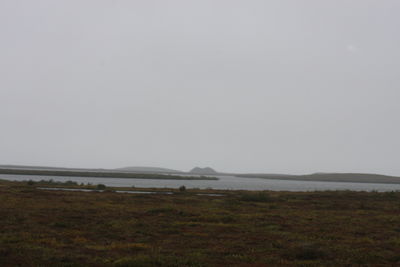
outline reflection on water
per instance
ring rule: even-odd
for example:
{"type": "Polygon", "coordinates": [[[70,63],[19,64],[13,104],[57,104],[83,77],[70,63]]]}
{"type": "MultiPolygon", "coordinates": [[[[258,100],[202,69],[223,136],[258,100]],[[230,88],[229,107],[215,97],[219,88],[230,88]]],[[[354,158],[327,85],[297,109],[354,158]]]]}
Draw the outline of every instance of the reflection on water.
{"type": "MultiPolygon", "coordinates": [[[[86,192],[105,192],[106,190],[89,189],[71,188],[57,188],[41,187],[36,188],[42,190],[61,191],[67,191],[86,192]]],[[[121,193],[138,194],[173,194],[173,192],[162,192],[142,191],[120,190],[116,190],[111,192],[121,193]]]]}
{"type": "MultiPolygon", "coordinates": [[[[55,188],[41,187],[36,188],[42,190],[61,191],[66,191],[85,192],[105,192],[106,190],[87,189],[71,188],[55,188]]],[[[122,190],[116,190],[111,192],[114,192],[119,193],[138,194],[158,194],[171,195],[175,193],[171,192],[168,192],[142,191],[122,190]]],[[[216,196],[214,197],[225,196],[222,194],[216,194],[208,193],[210,194],[204,193],[199,193],[194,195],[205,196],[216,196]]]]}
{"type": "Polygon", "coordinates": [[[205,189],[209,188],[216,189],[241,190],[260,190],[287,191],[342,190],[365,191],[391,191],[400,190],[400,184],[383,184],[361,183],[329,182],[303,181],[274,180],[255,178],[243,178],[231,176],[217,176],[220,180],[162,180],[140,179],[107,178],[89,177],[69,177],[22,175],[0,175],[0,179],[23,181],[31,180],[36,181],[53,179],[55,181],[65,182],[70,180],[78,183],[91,184],[103,184],[112,187],[126,187],[155,188],[178,188],[183,185],[187,188],[194,188],[205,189]]]}

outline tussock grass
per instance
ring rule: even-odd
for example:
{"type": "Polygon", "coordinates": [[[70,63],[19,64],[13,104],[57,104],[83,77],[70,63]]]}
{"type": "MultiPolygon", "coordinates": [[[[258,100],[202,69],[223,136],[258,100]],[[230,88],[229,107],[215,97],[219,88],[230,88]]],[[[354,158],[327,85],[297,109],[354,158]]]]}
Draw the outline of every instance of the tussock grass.
{"type": "Polygon", "coordinates": [[[36,189],[34,184],[0,181],[0,266],[283,266],[355,266],[360,265],[383,266],[400,266],[400,217],[399,192],[390,193],[337,191],[317,192],[258,192],[198,190],[191,190],[171,195],[143,194],[139,195],[119,194],[112,192],[92,193],[65,191],[46,191],[36,189]],[[215,192],[224,193],[223,197],[197,196],[198,192],[207,193],[215,192]]]}

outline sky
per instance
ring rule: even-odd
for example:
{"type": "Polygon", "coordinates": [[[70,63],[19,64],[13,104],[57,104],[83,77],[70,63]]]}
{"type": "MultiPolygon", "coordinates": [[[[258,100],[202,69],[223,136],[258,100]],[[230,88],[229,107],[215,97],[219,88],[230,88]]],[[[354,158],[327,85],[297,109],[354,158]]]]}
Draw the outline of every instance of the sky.
{"type": "Polygon", "coordinates": [[[366,172],[400,175],[400,0],[269,0],[197,0],[1,0],[0,8],[0,164],[15,164],[68,167],[113,168],[128,166],[154,166],[185,170],[198,166],[209,166],[221,171],[236,172],[290,173],[295,174],[319,172],[366,172]]]}

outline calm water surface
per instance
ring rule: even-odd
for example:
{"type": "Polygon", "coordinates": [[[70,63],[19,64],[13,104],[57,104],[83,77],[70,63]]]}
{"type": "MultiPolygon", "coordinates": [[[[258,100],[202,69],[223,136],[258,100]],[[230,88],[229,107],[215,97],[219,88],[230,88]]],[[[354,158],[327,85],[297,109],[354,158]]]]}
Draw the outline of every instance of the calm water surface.
{"type": "Polygon", "coordinates": [[[218,189],[245,190],[262,190],[285,191],[303,191],[326,190],[342,190],[365,191],[370,191],[374,190],[381,191],[391,191],[400,190],[400,184],[383,184],[361,183],[325,182],[277,180],[254,178],[242,178],[231,176],[216,176],[220,179],[215,181],[209,180],[171,180],[133,179],[111,178],[83,177],[67,177],[53,176],[31,175],[6,175],[0,174],[0,179],[18,181],[31,180],[35,181],[52,179],[55,181],[60,181],[64,182],[69,180],[79,183],[103,184],[114,187],[126,187],[161,188],[178,188],[183,185],[187,188],[196,188],[205,189],[209,188],[218,189]]]}

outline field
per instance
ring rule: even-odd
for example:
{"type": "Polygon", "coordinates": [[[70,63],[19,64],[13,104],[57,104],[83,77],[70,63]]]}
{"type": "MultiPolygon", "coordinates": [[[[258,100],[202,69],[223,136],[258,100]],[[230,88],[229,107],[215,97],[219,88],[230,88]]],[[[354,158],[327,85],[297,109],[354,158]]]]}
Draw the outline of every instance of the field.
{"type": "Polygon", "coordinates": [[[400,265],[400,192],[387,193],[338,191],[297,193],[289,192],[260,192],[197,190],[176,191],[174,195],[150,194],[120,194],[107,190],[103,192],[71,192],[38,190],[36,186],[23,183],[0,181],[0,266],[291,266],[299,266],[400,265]],[[224,196],[214,196],[196,195],[200,193],[222,193],[224,196]]]}

